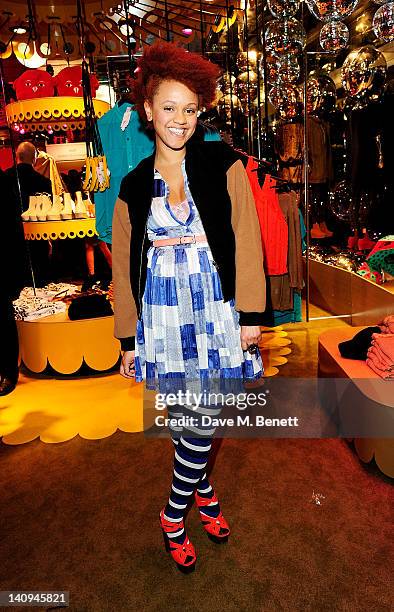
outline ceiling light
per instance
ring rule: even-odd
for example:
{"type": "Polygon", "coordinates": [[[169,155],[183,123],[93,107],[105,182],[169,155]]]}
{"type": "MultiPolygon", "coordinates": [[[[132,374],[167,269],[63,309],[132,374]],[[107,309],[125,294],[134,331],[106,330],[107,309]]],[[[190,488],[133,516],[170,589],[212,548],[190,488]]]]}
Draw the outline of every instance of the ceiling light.
{"type": "Polygon", "coordinates": [[[115,23],[111,20],[107,19],[102,19],[104,20],[100,20],[98,25],[100,29],[105,30],[111,29],[114,24],[115,23]]]}
{"type": "Polygon", "coordinates": [[[183,28],[182,31],[183,34],[187,36],[188,36],[192,35],[193,31],[191,28],[183,28]]]}
{"type": "Polygon", "coordinates": [[[46,59],[42,57],[38,54],[35,41],[33,41],[28,44],[24,43],[20,43],[14,48],[14,52],[19,62],[28,68],[38,68],[42,66],[46,63],[46,59]]]}
{"type": "Polygon", "coordinates": [[[42,43],[40,47],[40,50],[41,54],[45,56],[49,56],[51,54],[51,50],[48,43],[42,43]]]}
{"type": "Polygon", "coordinates": [[[129,35],[133,33],[133,27],[134,23],[129,20],[124,19],[126,18],[123,18],[119,19],[118,24],[119,30],[122,35],[127,37],[129,35]]]}
{"type": "Polygon", "coordinates": [[[19,35],[24,34],[27,32],[27,28],[24,26],[18,25],[20,26],[15,26],[9,29],[14,33],[19,35]]]}

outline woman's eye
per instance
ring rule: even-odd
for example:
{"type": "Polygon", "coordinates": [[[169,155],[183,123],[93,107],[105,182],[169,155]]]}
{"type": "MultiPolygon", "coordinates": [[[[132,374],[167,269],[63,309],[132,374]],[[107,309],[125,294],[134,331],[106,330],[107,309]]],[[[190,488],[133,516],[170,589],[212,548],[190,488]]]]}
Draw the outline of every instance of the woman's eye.
{"type": "Polygon", "coordinates": [[[196,110],[191,108],[190,108],[185,111],[189,114],[195,114],[196,112],[196,110]]]}
{"type": "Polygon", "coordinates": [[[167,111],[173,111],[173,107],[164,107],[164,110],[167,111]]]}

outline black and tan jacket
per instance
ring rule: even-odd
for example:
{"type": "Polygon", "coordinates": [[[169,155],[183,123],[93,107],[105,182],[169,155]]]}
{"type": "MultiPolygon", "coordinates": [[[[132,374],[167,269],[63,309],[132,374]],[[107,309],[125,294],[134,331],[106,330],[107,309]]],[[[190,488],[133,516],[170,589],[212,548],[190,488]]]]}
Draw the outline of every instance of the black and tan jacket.
{"type": "MultiPolygon", "coordinates": [[[[186,149],[185,168],[191,193],[200,216],[221,282],[224,302],[235,297],[235,307],[240,313],[240,325],[260,325],[265,308],[265,280],[260,229],[253,196],[245,169],[238,153],[223,142],[189,142],[186,149]]],[[[146,281],[147,253],[150,246],[146,230],[148,216],[152,198],[155,153],[144,160],[122,180],[119,196],[115,206],[112,231],[113,239],[112,247],[114,292],[115,336],[120,339],[123,350],[133,350],[134,338],[137,318],[141,316],[141,305],[146,281]]]]}

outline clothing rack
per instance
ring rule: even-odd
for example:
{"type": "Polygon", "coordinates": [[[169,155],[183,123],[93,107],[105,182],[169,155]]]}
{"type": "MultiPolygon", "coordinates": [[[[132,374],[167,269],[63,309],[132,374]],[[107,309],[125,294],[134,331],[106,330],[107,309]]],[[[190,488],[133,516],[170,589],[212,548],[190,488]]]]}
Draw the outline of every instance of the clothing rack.
{"type": "MultiPolygon", "coordinates": [[[[234,148],[234,150],[248,158],[250,158],[257,162],[259,165],[264,166],[268,168],[272,167],[272,163],[254,156],[248,154],[244,151],[240,149],[236,148],[234,148]]],[[[289,181],[271,173],[272,172],[268,172],[266,173],[270,175],[270,177],[274,179],[278,182],[283,184],[283,186],[286,185],[290,185],[289,181]]],[[[261,168],[257,168],[252,170],[252,172],[256,172],[261,168]]]]}

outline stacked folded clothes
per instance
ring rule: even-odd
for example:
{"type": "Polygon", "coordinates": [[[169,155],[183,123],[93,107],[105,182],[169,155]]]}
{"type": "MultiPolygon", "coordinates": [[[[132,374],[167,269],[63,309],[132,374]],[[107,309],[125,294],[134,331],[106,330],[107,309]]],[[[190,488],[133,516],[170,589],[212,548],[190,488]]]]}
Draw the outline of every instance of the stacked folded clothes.
{"type": "Polygon", "coordinates": [[[20,293],[19,298],[13,302],[14,312],[16,320],[32,321],[61,312],[65,312],[67,308],[66,302],[62,301],[68,295],[75,293],[78,288],[76,285],[65,283],[51,283],[42,288],[25,287],[20,293]]]}
{"type": "Polygon", "coordinates": [[[54,302],[47,298],[32,296],[22,296],[13,302],[15,319],[18,320],[31,321],[62,312],[66,311],[67,306],[64,302],[58,301],[54,302]]]}
{"type": "MultiPolygon", "coordinates": [[[[387,380],[394,379],[394,333],[389,333],[386,332],[378,334],[374,333],[372,336],[372,342],[370,348],[368,349],[366,363],[376,374],[387,380]]],[[[392,329],[394,326],[394,317],[389,317],[393,320],[387,325],[387,329],[392,329]]]]}
{"type": "Polygon", "coordinates": [[[390,334],[394,334],[394,315],[389,315],[391,316],[388,316],[379,324],[381,329],[382,333],[390,334]]]}
{"type": "Polygon", "coordinates": [[[44,287],[40,288],[26,287],[20,292],[19,298],[23,298],[36,297],[46,299],[52,299],[57,298],[61,299],[69,295],[74,294],[78,290],[78,286],[73,284],[65,283],[49,283],[44,287]]]}

